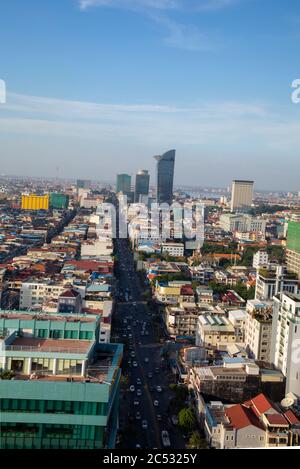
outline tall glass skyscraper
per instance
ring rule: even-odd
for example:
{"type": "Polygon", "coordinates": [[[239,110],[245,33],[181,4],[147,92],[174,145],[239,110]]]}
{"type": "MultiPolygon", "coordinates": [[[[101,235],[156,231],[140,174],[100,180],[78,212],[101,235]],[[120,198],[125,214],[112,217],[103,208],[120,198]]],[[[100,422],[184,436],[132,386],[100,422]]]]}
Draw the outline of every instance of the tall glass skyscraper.
{"type": "Polygon", "coordinates": [[[135,189],[135,202],[139,203],[140,199],[140,196],[148,196],[149,192],[149,190],[150,176],[147,170],[139,170],[136,176],[135,189]]]}
{"type": "Polygon", "coordinates": [[[130,193],[131,191],[131,176],[127,174],[118,174],[117,176],[116,191],[117,193],[121,192],[126,195],[130,193]]]}
{"type": "Polygon", "coordinates": [[[176,150],[171,150],[162,155],[159,155],[154,157],[157,161],[157,172],[156,199],[159,204],[164,203],[172,204],[173,195],[173,186],[174,176],[175,158],[176,150]]]}

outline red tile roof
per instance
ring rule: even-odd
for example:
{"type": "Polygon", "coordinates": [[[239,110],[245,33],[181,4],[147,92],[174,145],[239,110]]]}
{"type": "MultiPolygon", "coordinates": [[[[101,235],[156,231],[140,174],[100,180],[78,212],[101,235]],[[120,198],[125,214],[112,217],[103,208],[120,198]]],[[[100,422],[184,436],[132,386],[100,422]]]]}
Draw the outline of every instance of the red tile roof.
{"type": "Polygon", "coordinates": [[[288,422],[292,425],[299,425],[300,423],[299,419],[296,416],[291,410],[288,410],[284,415],[288,422]]]}
{"type": "Polygon", "coordinates": [[[80,294],[80,293],[73,289],[68,289],[70,290],[67,290],[60,295],[60,298],[64,297],[69,298],[75,298],[79,296],[80,294]]]}
{"type": "Polygon", "coordinates": [[[229,419],[232,426],[237,430],[245,428],[249,426],[254,426],[258,428],[263,428],[262,424],[252,411],[252,410],[243,405],[239,404],[226,409],[226,414],[229,419]]]}
{"type": "Polygon", "coordinates": [[[269,401],[264,394],[260,394],[251,400],[244,403],[245,406],[252,409],[258,417],[259,416],[260,416],[269,410],[273,408],[272,404],[269,401]]]}
{"type": "Polygon", "coordinates": [[[288,422],[284,417],[283,415],[279,414],[267,414],[266,417],[268,421],[271,426],[289,426],[288,422]]]}

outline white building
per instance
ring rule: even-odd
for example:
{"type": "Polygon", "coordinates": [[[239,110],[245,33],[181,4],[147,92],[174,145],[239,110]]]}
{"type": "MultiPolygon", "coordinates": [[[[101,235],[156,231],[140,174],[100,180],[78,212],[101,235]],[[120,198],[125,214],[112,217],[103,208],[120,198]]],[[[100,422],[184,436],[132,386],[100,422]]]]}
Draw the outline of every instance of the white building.
{"type": "Polygon", "coordinates": [[[112,241],[108,240],[97,240],[95,241],[84,241],[81,245],[81,257],[92,257],[107,256],[112,255],[113,251],[113,245],[112,241]]]}
{"type": "Polygon", "coordinates": [[[275,268],[259,269],[257,273],[256,282],[256,286],[255,299],[263,301],[270,300],[276,295],[280,293],[285,292],[297,294],[299,290],[299,281],[296,275],[288,272],[285,266],[275,266],[275,268]]]}
{"type": "Polygon", "coordinates": [[[277,368],[282,371],[287,380],[287,384],[286,393],[293,393],[300,397],[300,295],[295,295],[288,293],[283,293],[274,298],[273,328],[271,354],[272,361],[277,368]]]}
{"type": "Polygon", "coordinates": [[[182,243],[174,243],[169,242],[165,243],[162,243],[162,245],[161,249],[163,254],[166,253],[167,253],[171,256],[176,257],[183,257],[184,255],[184,244],[182,243]]]}
{"type": "Polygon", "coordinates": [[[232,184],[231,212],[239,210],[246,210],[250,208],[253,202],[253,194],[254,182],[252,181],[234,180],[232,184]]]}
{"type": "Polygon", "coordinates": [[[246,307],[247,313],[247,317],[245,327],[245,346],[251,357],[259,361],[263,361],[269,363],[271,362],[271,349],[272,327],[272,302],[261,302],[257,300],[249,300],[246,307]]]}
{"type": "Polygon", "coordinates": [[[253,257],[253,267],[257,269],[262,268],[260,267],[265,267],[268,265],[269,261],[269,256],[267,252],[262,250],[259,250],[253,257]]]}
{"type": "Polygon", "coordinates": [[[220,226],[224,231],[228,232],[237,233],[235,232],[242,233],[246,233],[248,237],[252,233],[262,233],[264,236],[266,229],[266,222],[264,219],[257,217],[253,217],[248,215],[238,214],[240,215],[230,213],[226,214],[222,214],[220,217],[220,226]]]}
{"type": "Polygon", "coordinates": [[[57,300],[60,295],[66,290],[66,285],[58,284],[49,280],[48,282],[46,281],[40,282],[37,280],[30,281],[30,280],[23,283],[20,290],[20,309],[23,310],[30,309],[37,305],[42,305],[46,303],[50,300],[57,300]]]}

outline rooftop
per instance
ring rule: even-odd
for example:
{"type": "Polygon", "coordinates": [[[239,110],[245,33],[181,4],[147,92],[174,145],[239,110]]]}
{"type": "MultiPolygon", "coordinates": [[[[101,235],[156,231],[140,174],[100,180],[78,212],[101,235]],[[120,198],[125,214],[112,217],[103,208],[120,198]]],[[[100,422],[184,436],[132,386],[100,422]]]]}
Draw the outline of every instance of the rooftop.
{"type": "Polygon", "coordinates": [[[85,340],[59,339],[60,340],[52,339],[29,338],[25,337],[17,337],[12,341],[10,345],[5,345],[5,350],[10,351],[30,352],[53,353],[71,353],[87,354],[91,346],[94,342],[93,341],[85,340]]]}

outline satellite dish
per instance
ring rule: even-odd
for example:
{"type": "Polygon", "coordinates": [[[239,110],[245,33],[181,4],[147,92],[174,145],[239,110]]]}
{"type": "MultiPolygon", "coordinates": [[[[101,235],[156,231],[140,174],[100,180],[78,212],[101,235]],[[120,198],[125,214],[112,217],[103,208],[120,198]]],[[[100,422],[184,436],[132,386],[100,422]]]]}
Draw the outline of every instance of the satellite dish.
{"type": "Polygon", "coordinates": [[[294,405],[294,399],[293,399],[290,397],[286,397],[286,398],[282,400],[281,404],[284,408],[288,409],[294,405]]]}

